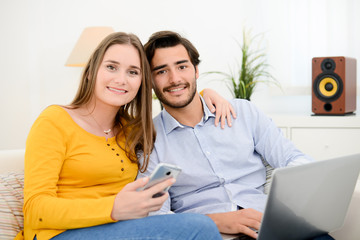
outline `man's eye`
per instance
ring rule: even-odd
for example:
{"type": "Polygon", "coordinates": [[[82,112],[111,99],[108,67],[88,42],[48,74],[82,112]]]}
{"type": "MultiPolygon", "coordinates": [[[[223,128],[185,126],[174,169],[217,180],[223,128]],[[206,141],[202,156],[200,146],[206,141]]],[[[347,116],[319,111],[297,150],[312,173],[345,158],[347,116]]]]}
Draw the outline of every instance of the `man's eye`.
{"type": "Polygon", "coordinates": [[[182,65],[184,66],[179,66],[180,70],[181,68],[182,70],[187,68],[187,66],[186,66],[182,65]]]}
{"type": "Polygon", "coordinates": [[[157,75],[160,75],[165,73],[166,71],[165,70],[161,70],[157,72],[157,75]]]}
{"type": "Polygon", "coordinates": [[[112,65],[108,65],[106,67],[110,70],[112,71],[117,70],[115,69],[117,68],[112,65]]]}

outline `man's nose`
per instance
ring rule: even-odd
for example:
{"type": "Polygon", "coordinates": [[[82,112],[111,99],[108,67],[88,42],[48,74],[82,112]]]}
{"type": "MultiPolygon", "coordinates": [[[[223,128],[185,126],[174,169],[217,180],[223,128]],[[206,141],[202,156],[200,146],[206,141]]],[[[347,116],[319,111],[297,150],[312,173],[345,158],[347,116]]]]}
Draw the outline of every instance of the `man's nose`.
{"type": "Polygon", "coordinates": [[[169,76],[169,81],[172,83],[176,83],[180,81],[180,77],[178,73],[175,71],[170,71],[169,76]]]}

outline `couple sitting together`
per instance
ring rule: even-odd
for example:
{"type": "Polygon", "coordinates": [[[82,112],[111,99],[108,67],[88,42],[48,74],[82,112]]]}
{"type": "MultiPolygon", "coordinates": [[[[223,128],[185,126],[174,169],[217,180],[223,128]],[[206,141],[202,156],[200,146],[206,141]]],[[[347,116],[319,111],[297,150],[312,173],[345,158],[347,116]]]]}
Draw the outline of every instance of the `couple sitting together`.
{"type": "Polygon", "coordinates": [[[297,165],[312,161],[285,138],[273,122],[249,101],[237,99],[228,102],[211,90],[205,89],[202,96],[197,92],[196,82],[199,76],[199,53],[189,40],[174,32],[162,31],[152,35],[144,47],[134,34],[114,33],[105,38],[94,51],[85,67],[77,94],[72,102],[67,106],[51,105],[43,111],[33,125],[27,139],[25,157],[24,216],[24,231],[18,234],[17,238],[34,239],[181,239],[222,239],[220,233],[247,235],[249,239],[257,238],[256,230],[260,228],[262,216],[266,201],[264,190],[266,171],[262,158],[275,168],[297,165]],[[143,191],[137,191],[149,181],[148,177],[158,164],[164,162],[174,164],[183,168],[177,180],[171,178],[143,191]],[[165,109],[152,120],[152,88],[165,109]],[[161,196],[153,198],[155,194],[169,186],[170,190],[161,196]],[[229,126],[225,127],[225,120],[229,126]]]}

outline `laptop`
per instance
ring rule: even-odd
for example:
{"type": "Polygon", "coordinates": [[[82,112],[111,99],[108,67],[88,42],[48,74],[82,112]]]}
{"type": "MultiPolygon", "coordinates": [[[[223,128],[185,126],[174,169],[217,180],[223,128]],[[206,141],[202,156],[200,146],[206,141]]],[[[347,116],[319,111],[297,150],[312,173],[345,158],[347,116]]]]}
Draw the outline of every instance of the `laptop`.
{"type": "MultiPolygon", "coordinates": [[[[327,160],[317,161],[299,166],[275,169],[273,173],[270,189],[259,233],[258,240],[278,240],[307,239],[331,232],[342,227],[360,171],[360,154],[356,154],[327,160]]],[[[242,239],[241,236],[223,234],[223,239],[242,239]]]]}

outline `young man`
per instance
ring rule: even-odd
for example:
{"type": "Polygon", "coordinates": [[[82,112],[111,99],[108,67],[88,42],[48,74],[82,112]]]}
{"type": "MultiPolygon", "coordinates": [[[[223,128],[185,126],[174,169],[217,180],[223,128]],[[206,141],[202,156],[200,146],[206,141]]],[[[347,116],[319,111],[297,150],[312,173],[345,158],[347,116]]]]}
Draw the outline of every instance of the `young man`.
{"type": "Polygon", "coordinates": [[[164,106],[164,110],[154,119],[157,135],[155,146],[151,156],[147,172],[139,175],[149,175],[158,163],[165,162],[177,165],[182,168],[182,172],[176,182],[169,191],[171,200],[164,204],[162,212],[174,211],[175,213],[194,212],[208,215],[216,224],[220,232],[233,234],[238,233],[243,233],[256,239],[257,235],[254,229],[259,229],[266,198],[264,191],[264,186],[266,179],[266,169],[261,159],[265,159],[273,167],[283,167],[312,161],[312,159],[299,151],[290,141],[285,138],[275,124],[250,102],[245,100],[235,99],[231,101],[237,115],[237,119],[232,119],[232,127],[223,129],[214,126],[214,116],[205,105],[203,99],[197,92],[196,81],[199,76],[198,66],[200,62],[198,52],[191,42],[176,33],[167,31],[163,31],[153,34],[145,45],[145,49],[151,68],[153,76],[153,88],[158,98],[164,106]]]}

